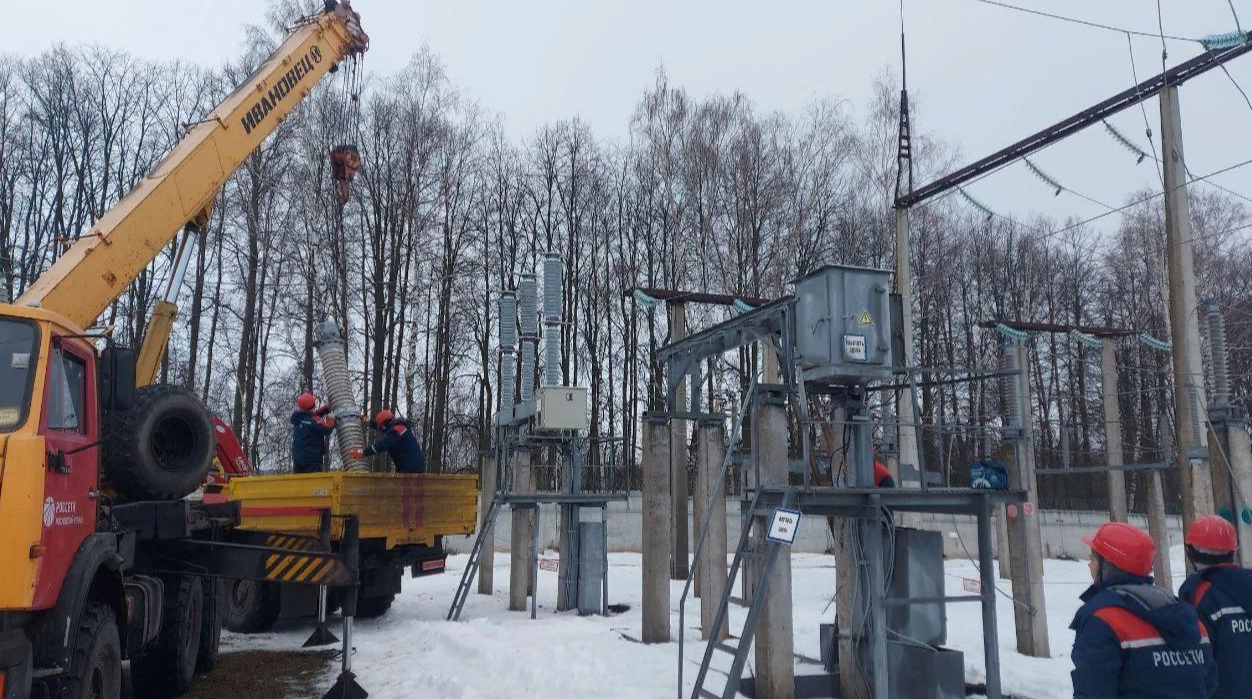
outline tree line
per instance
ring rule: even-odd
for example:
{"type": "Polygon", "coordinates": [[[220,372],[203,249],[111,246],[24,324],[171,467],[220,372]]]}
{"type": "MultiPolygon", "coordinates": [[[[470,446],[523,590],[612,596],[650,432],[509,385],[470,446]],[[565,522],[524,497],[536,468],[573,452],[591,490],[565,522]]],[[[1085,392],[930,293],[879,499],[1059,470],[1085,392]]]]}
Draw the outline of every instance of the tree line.
{"type": "MultiPolygon", "coordinates": [[[[643,308],[631,293],[637,286],[695,290],[752,298],[783,297],[791,280],[828,263],[892,268],[899,85],[887,72],[861,100],[822,96],[797,113],[764,112],[742,93],[694,98],[660,71],[639,94],[626,139],[604,138],[578,117],[555,121],[520,139],[510,137],[504,121],[451,82],[438,56],[423,48],[395,74],[368,74],[358,99],[329,80],[248,159],[217,197],[212,223],[201,232],[161,380],[193,388],[235,429],[257,463],[267,470],[289,469],[287,416],[299,391],[321,385],[313,345],[315,325],[328,317],[342,324],[365,408],[391,407],[413,419],[435,471],[473,471],[489,443],[499,392],[497,295],[540,267],[543,252],[559,252],[565,264],[562,377],[590,389],[590,442],[593,460],[612,460],[627,472],[638,465],[640,413],[654,400],[652,350],[666,342],[665,310],[643,308]],[[340,211],[330,179],[328,149],[345,142],[359,146],[364,162],[350,202],[340,211]]],[[[113,48],[56,46],[36,56],[0,55],[0,285],[13,299],[149,171],[185,130],[235,87],[272,48],[290,4],[274,7],[274,28],[252,31],[248,51],[223,67],[147,61],[113,48]]],[[[1163,204],[1158,190],[1128,194],[1123,211],[1098,221],[991,215],[958,196],[943,196],[912,211],[913,304],[918,366],[994,369],[1000,361],[997,335],[979,323],[1006,318],[1128,328],[1166,339],[1163,204]]],[[[1041,335],[1030,341],[1032,396],[1040,468],[1104,463],[1099,353],[1064,335],[1041,335]]],[[[1247,197],[1197,181],[1190,186],[1199,295],[1219,298],[1228,326],[1236,401],[1245,407],[1252,384],[1252,258],[1247,197]]],[[[956,485],[967,484],[967,465],[993,450],[1002,412],[997,384],[923,384],[921,408],[926,459],[956,485]]],[[[1170,356],[1131,338],[1118,345],[1118,383],[1128,462],[1158,461],[1172,443],[1170,356]]],[[[172,249],[115,301],[102,319],[119,342],[137,345],[171,268],[172,249]]],[[[729,413],[759,368],[759,357],[749,350],[724,357],[708,371],[706,404],[729,413]]],[[[1102,477],[1070,476],[1040,482],[1045,504],[1097,508],[1105,496],[1102,477]]],[[[955,145],[928,133],[913,139],[920,182],[959,165],[955,145]]],[[[734,309],[692,306],[689,321],[695,329],[729,318],[734,309]]],[[[1132,505],[1140,508],[1141,482],[1131,477],[1132,505]]],[[[1126,157],[1112,142],[1107,157],[1126,157]]]]}

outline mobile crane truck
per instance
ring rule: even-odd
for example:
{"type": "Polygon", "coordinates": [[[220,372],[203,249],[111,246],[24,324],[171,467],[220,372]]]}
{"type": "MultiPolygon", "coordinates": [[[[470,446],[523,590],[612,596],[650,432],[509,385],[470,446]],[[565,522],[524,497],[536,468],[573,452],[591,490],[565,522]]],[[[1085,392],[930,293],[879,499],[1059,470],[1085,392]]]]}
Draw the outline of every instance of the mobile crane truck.
{"type": "Polygon", "coordinates": [[[72,699],[121,699],[122,661],[129,660],[135,694],[162,699],[185,693],[195,673],[215,663],[223,607],[216,593],[218,579],[286,580],[319,585],[357,585],[358,573],[316,538],[262,531],[241,526],[241,504],[188,498],[208,477],[217,443],[214,418],[194,393],[173,386],[150,385],[173,324],[176,297],[197,232],[207,223],[214,198],[227,179],[330,70],[368,48],[368,38],[347,1],[326,0],[325,11],[301,20],[284,43],[204,120],[191,127],[170,153],[12,304],[0,304],[0,699],[24,699],[31,694],[72,699]],[[111,344],[101,351],[87,331],[101,314],[178,234],[186,231],[165,299],[156,306],[140,353],[111,344]]]}

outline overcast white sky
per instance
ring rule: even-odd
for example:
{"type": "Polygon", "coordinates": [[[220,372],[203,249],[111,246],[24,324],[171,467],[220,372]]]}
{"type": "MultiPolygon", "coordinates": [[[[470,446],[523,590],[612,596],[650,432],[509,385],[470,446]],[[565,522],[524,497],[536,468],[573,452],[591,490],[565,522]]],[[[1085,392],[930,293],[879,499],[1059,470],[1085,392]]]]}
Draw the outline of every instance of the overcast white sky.
{"type": "MultiPolygon", "coordinates": [[[[660,64],[695,97],[741,90],[763,111],[795,111],[819,95],[839,95],[861,109],[876,75],[899,66],[899,8],[897,0],[631,0],[627,2],[559,0],[355,0],[372,42],[365,69],[381,73],[395,72],[424,42],[442,57],[451,79],[490,111],[504,114],[511,133],[526,137],[544,122],[581,115],[601,136],[625,140],[632,108],[660,64]]],[[[995,7],[972,0],[905,0],[910,92],[922,102],[914,126],[959,146],[964,162],[987,154],[1132,85],[1126,36],[995,7]]],[[[263,23],[266,0],[45,0],[8,3],[0,30],[0,50],[32,55],[58,42],[105,44],[151,58],[181,58],[213,66],[240,52],[245,25],[263,23]]],[[[1225,75],[1216,70],[1184,86],[1181,98],[1188,166],[1201,175],[1252,158],[1252,111],[1225,75]]],[[[1141,165],[1097,127],[1046,150],[1032,159],[1065,186],[1115,206],[1138,187],[1161,184],[1150,160],[1141,165]]],[[[1056,198],[1019,163],[971,187],[970,192],[1001,213],[1092,216],[1107,209],[1069,194],[1056,198]]],[[[1015,4],[1141,31],[1157,31],[1156,0],[1005,0],[1015,4]]],[[[1165,33],[1194,38],[1235,29],[1227,0],[1161,0],[1165,33]]],[[[1139,37],[1133,40],[1140,80],[1160,69],[1160,39],[1139,37]]],[[[1113,119],[1115,125],[1146,149],[1143,113],[1136,108],[1113,119]]],[[[1215,181],[1252,196],[1251,165],[1215,181]]],[[[1170,66],[1200,53],[1197,43],[1169,41],[1170,66]]],[[[1252,91],[1251,55],[1229,65],[1235,79],[1252,91]]],[[[1252,0],[1234,0],[1245,29],[1252,28],[1252,0]]],[[[1146,103],[1154,134],[1160,134],[1157,102],[1146,103]]]]}

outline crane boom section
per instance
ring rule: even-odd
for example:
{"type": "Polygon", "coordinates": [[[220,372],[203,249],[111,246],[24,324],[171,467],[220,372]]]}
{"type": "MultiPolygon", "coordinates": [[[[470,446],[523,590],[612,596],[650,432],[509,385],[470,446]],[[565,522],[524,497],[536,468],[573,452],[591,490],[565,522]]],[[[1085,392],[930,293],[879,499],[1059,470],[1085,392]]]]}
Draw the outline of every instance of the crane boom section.
{"type": "Polygon", "coordinates": [[[17,304],[43,308],[60,314],[86,329],[162,251],[188,222],[204,225],[218,191],[230,177],[340,60],[368,49],[368,38],[348,2],[341,2],[328,11],[305,19],[273,54],[203,121],[192,127],[186,135],[138,185],[101,218],[17,299],[17,304]]]}

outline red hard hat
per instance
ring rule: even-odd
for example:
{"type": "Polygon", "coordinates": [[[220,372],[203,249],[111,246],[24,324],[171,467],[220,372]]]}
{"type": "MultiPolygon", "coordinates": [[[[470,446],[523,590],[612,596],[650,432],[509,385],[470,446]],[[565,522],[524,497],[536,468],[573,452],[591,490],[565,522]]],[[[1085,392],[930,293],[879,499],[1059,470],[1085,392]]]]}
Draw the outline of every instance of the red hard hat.
{"type": "Polygon", "coordinates": [[[1185,543],[1199,549],[1223,554],[1232,552],[1238,549],[1237,534],[1235,528],[1229,521],[1218,515],[1210,514],[1198,518],[1193,522],[1184,539],[1185,543]]]}
{"type": "Polygon", "coordinates": [[[375,415],[375,424],[380,428],[395,417],[392,411],[388,409],[382,409],[375,415]]]}
{"type": "Polygon", "coordinates": [[[311,392],[306,392],[299,395],[297,402],[299,409],[304,410],[312,410],[316,404],[316,398],[311,392]]]}
{"type": "Polygon", "coordinates": [[[1100,527],[1096,534],[1082,539],[1095,552],[1118,568],[1134,575],[1148,576],[1152,573],[1156,548],[1156,544],[1147,533],[1132,525],[1120,522],[1109,522],[1100,527]]]}

